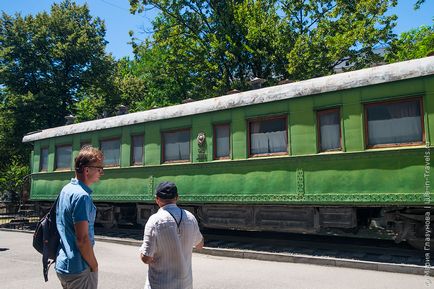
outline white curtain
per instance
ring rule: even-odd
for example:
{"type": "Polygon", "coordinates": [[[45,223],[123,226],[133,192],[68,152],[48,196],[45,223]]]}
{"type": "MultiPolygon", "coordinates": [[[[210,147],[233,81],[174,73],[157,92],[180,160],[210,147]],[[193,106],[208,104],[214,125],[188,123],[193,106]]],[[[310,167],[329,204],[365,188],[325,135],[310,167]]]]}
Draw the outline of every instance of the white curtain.
{"type": "Polygon", "coordinates": [[[422,131],[419,102],[415,101],[413,102],[407,102],[391,104],[387,104],[373,107],[368,109],[368,131],[369,145],[385,144],[404,143],[419,141],[422,141],[422,131]]]}
{"type": "Polygon", "coordinates": [[[279,119],[275,120],[272,120],[253,122],[250,125],[251,132],[250,139],[250,154],[262,154],[283,152],[287,152],[287,140],[285,123],[285,119],[279,119]]]}
{"type": "Polygon", "coordinates": [[[368,125],[369,135],[369,144],[372,145],[378,144],[399,143],[403,143],[417,141],[422,141],[422,134],[421,121],[419,116],[415,117],[407,117],[392,119],[369,121],[368,125]]]}
{"type": "Polygon", "coordinates": [[[142,164],[143,162],[143,151],[144,137],[142,136],[134,136],[133,139],[133,164],[142,164]]]}
{"type": "Polygon", "coordinates": [[[340,130],[339,117],[339,113],[334,112],[332,113],[328,113],[320,115],[320,134],[321,140],[320,138],[321,151],[325,151],[329,150],[338,149],[341,147],[340,138],[340,130]]]}
{"type": "Polygon", "coordinates": [[[225,157],[229,156],[230,153],[229,126],[227,125],[216,126],[216,157],[220,158],[221,157],[225,157]]]}
{"type": "Polygon", "coordinates": [[[167,161],[186,160],[190,160],[190,131],[180,131],[178,132],[172,132],[164,134],[164,160],[167,161]]]}

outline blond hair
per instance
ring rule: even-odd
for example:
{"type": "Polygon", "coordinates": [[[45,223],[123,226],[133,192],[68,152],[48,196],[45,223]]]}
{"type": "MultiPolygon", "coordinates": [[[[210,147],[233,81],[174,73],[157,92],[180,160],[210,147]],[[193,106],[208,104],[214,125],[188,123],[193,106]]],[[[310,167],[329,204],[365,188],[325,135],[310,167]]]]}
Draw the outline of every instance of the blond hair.
{"type": "Polygon", "coordinates": [[[79,153],[75,159],[75,169],[76,173],[82,173],[84,167],[91,165],[97,162],[103,161],[104,157],[102,151],[98,149],[91,146],[85,146],[83,147],[82,147],[79,153]]]}

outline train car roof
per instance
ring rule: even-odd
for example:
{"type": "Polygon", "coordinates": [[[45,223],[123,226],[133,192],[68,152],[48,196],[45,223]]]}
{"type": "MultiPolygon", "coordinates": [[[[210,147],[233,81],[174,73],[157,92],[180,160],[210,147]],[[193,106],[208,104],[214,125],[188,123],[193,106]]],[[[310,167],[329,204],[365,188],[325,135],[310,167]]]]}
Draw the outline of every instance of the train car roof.
{"type": "Polygon", "coordinates": [[[252,105],[300,97],[378,84],[425,76],[434,74],[434,56],[424,58],[385,65],[322,77],[286,84],[243,92],[182,104],[159,108],[117,116],[47,129],[23,136],[23,142],[27,142],[56,137],[106,129],[166,119],[174,118],[252,105]]]}

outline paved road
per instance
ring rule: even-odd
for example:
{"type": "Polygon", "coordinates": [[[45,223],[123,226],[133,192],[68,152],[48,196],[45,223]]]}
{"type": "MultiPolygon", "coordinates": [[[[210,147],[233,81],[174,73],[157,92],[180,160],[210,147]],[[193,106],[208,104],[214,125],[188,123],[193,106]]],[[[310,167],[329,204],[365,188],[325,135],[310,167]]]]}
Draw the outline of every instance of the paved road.
{"type": "MultiPolygon", "coordinates": [[[[377,289],[413,289],[434,288],[434,282],[430,286],[425,286],[426,278],[422,276],[333,267],[252,260],[210,256],[199,254],[193,254],[194,289],[200,289],[328,289],[377,289]]],[[[43,283],[41,257],[31,246],[32,234],[0,231],[0,289],[48,289],[61,288],[55,273],[51,268],[48,283],[43,283]]],[[[147,268],[139,262],[137,248],[132,246],[101,242],[97,242],[95,249],[99,264],[99,289],[136,289],[143,288],[147,268]]]]}

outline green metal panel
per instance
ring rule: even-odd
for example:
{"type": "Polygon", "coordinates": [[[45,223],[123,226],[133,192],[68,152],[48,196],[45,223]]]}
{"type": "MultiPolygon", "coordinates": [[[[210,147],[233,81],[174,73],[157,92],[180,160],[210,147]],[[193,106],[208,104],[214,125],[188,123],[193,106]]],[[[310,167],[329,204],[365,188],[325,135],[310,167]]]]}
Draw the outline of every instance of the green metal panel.
{"type": "MultiPolygon", "coordinates": [[[[292,146],[292,141],[291,124],[291,120],[292,116],[293,115],[289,114],[287,116],[287,122],[288,134],[287,132],[288,140],[288,153],[289,155],[293,155],[292,146]]],[[[289,107],[288,110],[289,112],[289,107]]]]}
{"type": "Polygon", "coordinates": [[[291,151],[293,155],[315,154],[317,151],[315,126],[315,116],[313,106],[313,97],[307,97],[293,100],[290,104],[290,108],[291,122],[290,132],[292,137],[291,142],[292,147],[291,151]]]}
{"type": "Polygon", "coordinates": [[[276,116],[283,115],[287,115],[288,113],[288,101],[279,101],[277,102],[267,103],[259,105],[247,106],[249,107],[244,108],[245,112],[245,119],[249,119],[261,117],[268,117],[276,115],[276,116]]]}
{"type": "Polygon", "coordinates": [[[160,130],[158,123],[154,122],[150,123],[147,123],[145,127],[145,152],[144,150],[145,158],[145,166],[158,165],[161,163],[161,159],[160,130]]]}
{"type": "MultiPolygon", "coordinates": [[[[424,148],[417,149],[389,150],[363,153],[329,154],[313,156],[270,158],[262,158],[225,162],[213,162],[190,164],[173,164],[160,166],[114,169],[107,169],[100,182],[92,186],[94,190],[94,199],[100,201],[137,202],[144,201],[153,202],[153,189],[160,182],[166,180],[174,181],[178,186],[182,202],[201,203],[205,202],[251,204],[257,203],[272,204],[311,204],[326,205],[343,204],[360,205],[401,204],[423,204],[424,181],[424,148]]],[[[54,199],[56,195],[72,175],[67,173],[40,173],[33,176],[32,199],[54,199]]],[[[429,180],[434,183],[434,174],[429,180]]]]}
{"type": "Polygon", "coordinates": [[[55,142],[55,146],[62,145],[72,145],[73,139],[74,136],[72,135],[68,135],[70,136],[64,136],[57,138],[56,138],[55,142]]]}
{"type": "Polygon", "coordinates": [[[87,132],[86,133],[82,133],[78,135],[75,135],[77,140],[79,141],[80,145],[83,143],[90,143],[93,147],[93,135],[97,135],[95,133],[91,133],[87,132]]]}
{"type": "Polygon", "coordinates": [[[129,167],[131,163],[131,153],[130,149],[131,145],[131,131],[130,127],[123,127],[122,130],[121,144],[120,159],[120,167],[129,167]]]}
{"type": "Polygon", "coordinates": [[[181,118],[167,119],[160,122],[159,121],[160,130],[162,131],[166,131],[178,129],[191,128],[192,124],[191,117],[179,117],[181,118]]]}
{"type": "Polygon", "coordinates": [[[50,138],[48,149],[48,166],[47,170],[48,172],[52,172],[54,171],[55,153],[55,140],[51,139],[50,138]]]}
{"type": "Polygon", "coordinates": [[[331,92],[319,95],[313,97],[313,106],[315,110],[326,109],[330,108],[339,107],[342,105],[342,96],[343,92],[331,92]]]}
{"type": "Polygon", "coordinates": [[[399,81],[401,82],[386,83],[360,88],[361,94],[361,102],[374,101],[379,101],[384,100],[395,99],[398,97],[421,96],[424,90],[424,84],[422,79],[408,79],[410,80],[399,81]]]}
{"type": "Polygon", "coordinates": [[[143,135],[145,132],[145,124],[137,124],[127,127],[124,128],[128,128],[131,135],[143,135]]]}
{"type": "Polygon", "coordinates": [[[32,170],[31,168],[32,173],[34,173],[39,172],[40,164],[40,158],[41,146],[42,142],[35,142],[33,150],[32,149],[33,158],[31,159],[32,163],[32,170]]]}
{"type": "Polygon", "coordinates": [[[232,122],[232,115],[231,110],[223,110],[225,111],[214,112],[210,113],[210,117],[213,124],[217,124],[226,123],[232,122]]]}
{"type": "Polygon", "coordinates": [[[100,139],[99,141],[99,137],[98,133],[93,133],[91,136],[91,143],[93,147],[99,147],[100,143],[99,144],[100,139]]]}
{"type": "Polygon", "coordinates": [[[247,158],[247,152],[246,131],[247,133],[246,121],[243,109],[234,109],[232,115],[232,121],[231,125],[232,133],[233,146],[232,147],[233,151],[232,153],[233,159],[243,159],[247,158]]]}
{"type": "Polygon", "coordinates": [[[34,170],[34,151],[33,149],[30,153],[30,159],[29,163],[30,173],[36,172],[34,170]]]}
{"type": "Polygon", "coordinates": [[[77,134],[76,136],[74,136],[72,143],[72,149],[73,153],[72,154],[72,158],[71,163],[72,161],[71,167],[73,171],[75,170],[74,166],[75,162],[74,161],[78,154],[81,148],[81,145],[80,138],[77,134]]]}
{"type": "Polygon", "coordinates": [[[361,151],[364,149],[363,114],[363,107],[360,102],[360,90],[348,90],[343,93],[343,104],[341,110],[342,114],[343,128],[343,137],[345,137],[345,151],[352,152],[357,151],[361,151]]]}

